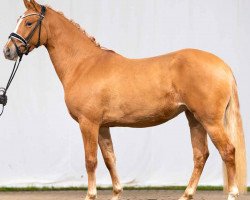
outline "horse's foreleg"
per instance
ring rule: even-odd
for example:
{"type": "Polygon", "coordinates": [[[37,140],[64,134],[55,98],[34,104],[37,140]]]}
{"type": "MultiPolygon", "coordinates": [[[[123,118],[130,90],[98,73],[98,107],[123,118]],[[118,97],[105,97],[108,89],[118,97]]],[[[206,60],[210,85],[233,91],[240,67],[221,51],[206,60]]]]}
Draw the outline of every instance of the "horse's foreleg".
{"type": "Polygon", "coordinates": [[[85,200],[95,200],[97,195],[96,184],[96,178],[95,173],[97,165],[97,154],[98,142],[99,126],[86,120],[81,120],[80,122],[80,126],[83,138],[84,144],[85,154],[85,158],[86,168],[88,176],[88,192],[86,197],[85,200]]]}
{"type": "Polygon", "coordinates": [[[206,131],[201,124],[197,121],[193,115],[193,114],[188,111],[186,112],[187,120],[188,118],[190,128],[192,145],[193,149],[194,159],[194,167],[192,175],[188,185],[183,196],[179,199],[182,200],[187,200],[192,199],[195,192],[201,175],[206,161],[209,155],[209,153],[207,143],[207,133],[206,131]]]}
{"type": "Polygon", "coordinates": [[[99,133],[99,144],[104,160],[107,167],[110,173],[112,179],[113,189],[113,195],[112,200],[118,200],[122,192],[122,188],[120,183],[116,168],[116,160],[114,152],[113,147],[112,141],[109,128],[105,127],[101,127],[99,133]]]}

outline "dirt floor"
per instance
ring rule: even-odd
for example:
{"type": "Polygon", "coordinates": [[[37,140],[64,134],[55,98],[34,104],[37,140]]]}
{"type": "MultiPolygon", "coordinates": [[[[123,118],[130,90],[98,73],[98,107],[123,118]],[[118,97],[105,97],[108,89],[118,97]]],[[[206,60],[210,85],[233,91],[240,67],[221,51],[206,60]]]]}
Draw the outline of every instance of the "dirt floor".
{"type": "MultiPolygon", "coordinates": [[[[49,192],[0,192],[0,200],[84,200],[84,196],[86,193],[86,191],[51,191],[49,192]]],[[[182,191],[174,191],[166,190],[168,191],[156,190],[138,190],[133,190],[129,191],[124,191],[123,195],[121,200],[178,200],[182,193],[182,191]]],[[[195,197],[196,200],[227,200],[226,196],[224,195],[222,191],[198,191],[195,197]]],[[[106,191],[98,191],[98,200],[111,200],[111,191],[104,190],[106,191]]],[[[247,195],[239,196],[238,200],[250,200],[250,194],[247,195]]]]}

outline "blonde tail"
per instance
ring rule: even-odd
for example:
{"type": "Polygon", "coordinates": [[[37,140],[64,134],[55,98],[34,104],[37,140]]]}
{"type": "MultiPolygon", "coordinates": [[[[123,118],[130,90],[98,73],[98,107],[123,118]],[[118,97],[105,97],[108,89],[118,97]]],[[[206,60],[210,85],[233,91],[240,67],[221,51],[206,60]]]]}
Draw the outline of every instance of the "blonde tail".
{"type": "MultiPolygon", "coordinates": [[[[242,121],[240,112],[238,95],[236,82],[234,80],[232,93],[230,101],[226,111],[225,120],[225,127],[228,134],[235,148],[235,152],[236,174],[236,179],[238,187],[240,193],[246,193],[247,191],[247,174],[246,153],[244,135],[242,124],[242,121]]],[[[224,189],[228,191],[228,185],[227,174],[224,166],[224,189]]]]}

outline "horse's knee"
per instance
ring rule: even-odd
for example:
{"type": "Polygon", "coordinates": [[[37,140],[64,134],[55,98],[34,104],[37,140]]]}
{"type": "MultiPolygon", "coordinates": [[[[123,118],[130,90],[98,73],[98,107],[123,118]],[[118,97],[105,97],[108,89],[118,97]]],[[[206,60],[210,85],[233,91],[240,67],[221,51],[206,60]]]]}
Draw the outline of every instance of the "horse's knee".
{"type": "Polygon", "coordinates": [[[91,172],[95,170],[97,166],[97,159],[95,158],[86,158],[86,168],[88,172],[91,172]]]}
{"type": "Polygon", "coordinates": [[[203,154],[195,155],[194,157],[195,167],[199,168],[203,168],[209,156],[209,152],[208,150],[202,153],[203,154]]]}

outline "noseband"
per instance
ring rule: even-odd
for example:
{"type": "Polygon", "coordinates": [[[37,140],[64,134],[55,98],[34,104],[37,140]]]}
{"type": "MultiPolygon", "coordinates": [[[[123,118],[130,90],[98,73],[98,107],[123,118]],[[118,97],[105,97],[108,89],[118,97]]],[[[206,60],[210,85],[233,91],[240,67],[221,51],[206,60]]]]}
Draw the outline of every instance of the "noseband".
{"type": "Polygon", "coordinates": [[[15,46],[16,50],[17,53],[20,58],[23,54],[28,55],[31,47],[29,43],[32,38],[34,35],[34,34],[38,27],[39,28],[38,39],[37,43],[35,46],[37,49],[40,45],[41,29],[42,22],[44,18],[46,12],[46,8],[45,6],[41,6],[41,13],[32,13],[21,17],[21,19],[23,19],[32,16],[36,15],[40,17],[39,18],[38,21],[37,21],[35,26],[26,38],[23,38],[20,34],[13,32],[10,34],[9,39],[11,39],[15,46]],[[17,46],[15,39],[19,40],[23,44],[20,46],[25,48],[24,52],[21,52],[20,47],[17,46]]]}
{"type": "Polygon", "coordinates": [[[46,8],[45,6],[41,6],[41,12],[40,14],[36,13],[32,13],[21,17],[21,19],[23,19],[27,17],[36,15],[40,17],[39,18],[35,26],[26,38],[23,38],[20,34],[13,32],[10,34],[9,39],[11,39],[13,43],[15,46],[18,57],[19,55],[19,60],[15,62],[13,69],[7,84],[5,88],[0,88],[0,105],[2,105],[2,109],[0,112],[0,116],[3,114],[4,108],[7,103],[7,94],[6,96],[7,91],[11,84],[17,71],[23,56],[23,54],[28,55],[31,47],[29,43],[32,38],[34,35],[37,28],[39,28],[38,39],[37,43],[35,46],[37,49],[40,45],[41,29],[42,22],[44,18],[46,12],[46,8]],[[23,44],[20,46],[25,48],[25,51],[22,52],[18,46],[16,42],[16,40],[18,40],[23,44]]]}

